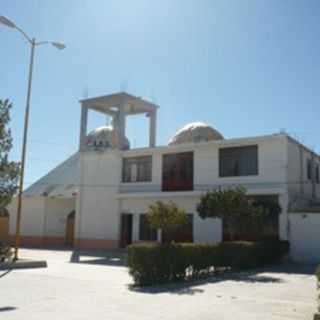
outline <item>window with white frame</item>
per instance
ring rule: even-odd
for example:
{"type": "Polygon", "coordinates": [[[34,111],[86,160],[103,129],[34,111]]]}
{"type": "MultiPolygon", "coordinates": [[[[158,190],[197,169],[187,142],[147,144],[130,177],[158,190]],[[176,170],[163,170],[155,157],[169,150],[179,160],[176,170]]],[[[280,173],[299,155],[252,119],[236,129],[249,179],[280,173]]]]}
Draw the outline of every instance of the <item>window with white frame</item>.
{"type": "Polygon", "coordinates": [[[140,156],[138,157],[124,158],[123,163],[122,182],[148,182],[152,181],[152,156],[140,156]]]}
{"type": "Polygon", "coordinates": [[[307,178],[308,180],[312,180],[312,161],[313,160],[309,159],[307,161],[307,178]]]}
{"type": "Polygon", "coordinates": [[[219,176],[222,177],[247,176],[254,175],[258,175],[258,148],[257,144],[252,146],[234,147],[223,148],[219,149],[219,176]]]}
{"type": "Polygon", "coordinates": [[[318,185],[320,182],[320,174],[319,169],[319,165],[318,163],[315,167],[315,180],[318,185]]]}

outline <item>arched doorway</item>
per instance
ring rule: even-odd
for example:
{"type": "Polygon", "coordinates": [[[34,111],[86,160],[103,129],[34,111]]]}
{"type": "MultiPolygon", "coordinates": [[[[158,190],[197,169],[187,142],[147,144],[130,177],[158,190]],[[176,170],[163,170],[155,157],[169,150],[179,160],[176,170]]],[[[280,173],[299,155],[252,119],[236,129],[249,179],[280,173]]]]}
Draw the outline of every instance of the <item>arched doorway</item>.
{"type": "Polygon", "coordinates": [[[74,238],[75,220],[75,209],[68,214],[66,224],[65,244],[65,245],[73,248],[74,244],[74,238]]]}
{"type": "Polygon", "coordinates": [[[3,208],[1,209],[0,210],[0,241],[2,241],[7,242],[9,239],[9,213],[7,209],[3,208]]]}

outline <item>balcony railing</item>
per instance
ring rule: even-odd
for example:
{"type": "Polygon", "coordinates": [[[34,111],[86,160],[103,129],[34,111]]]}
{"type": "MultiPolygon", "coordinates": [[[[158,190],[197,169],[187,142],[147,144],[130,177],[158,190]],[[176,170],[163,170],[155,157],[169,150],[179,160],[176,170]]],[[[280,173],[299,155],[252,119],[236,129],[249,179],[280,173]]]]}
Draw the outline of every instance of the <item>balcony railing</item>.
{"type": "MultiPolygon", "coordinates": [[[[251,183],[217,184],[194,184],[193,189],[189,192],[196,191],[201,191],[205,192],[211,190],[216,190],[229,188],[244,187],[248,190],[257,190],[257,191],[265,189],[283,189],[287,187],[287,184],[282,182],[264,182],[262,183],[251,183]]],[[[141,184],[137,183],[135,184],[121,184],[119,189],[119,193],[142,193],[177,192],[181,191],[182,192],[186,190],[162,191],[162,187],[161,184],[141,184]]]]}

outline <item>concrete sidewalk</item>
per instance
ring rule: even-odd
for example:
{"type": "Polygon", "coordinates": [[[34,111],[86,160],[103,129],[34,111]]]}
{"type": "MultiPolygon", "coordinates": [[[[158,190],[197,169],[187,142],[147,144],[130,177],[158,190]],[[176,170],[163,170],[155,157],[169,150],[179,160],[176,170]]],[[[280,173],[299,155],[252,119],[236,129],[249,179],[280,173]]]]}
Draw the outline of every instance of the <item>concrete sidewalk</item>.
{"type": "Polygon", "coordinates": [[[130,289],[131,279],[123,262],[126,255],[122,252],[85,252],[78,254],[71,251],[49,250],[21,250],[21,257],[33,259],[44,259],[48,261],[48,269],[15,270],[3,275],[0,271],[0,319],[29,319],[33,320],[80,319],[124,319],[128,320],[143,319],[202,319],[273,320],[296,319],[310,320],[316,309],[316,283],[312,267],[291,266],[277,267],[258,273],[243,273],[239,275],[229,275],[222,278],[213,278],[206,281],[190,284],[182,284],[135,290],[130,289]]]}

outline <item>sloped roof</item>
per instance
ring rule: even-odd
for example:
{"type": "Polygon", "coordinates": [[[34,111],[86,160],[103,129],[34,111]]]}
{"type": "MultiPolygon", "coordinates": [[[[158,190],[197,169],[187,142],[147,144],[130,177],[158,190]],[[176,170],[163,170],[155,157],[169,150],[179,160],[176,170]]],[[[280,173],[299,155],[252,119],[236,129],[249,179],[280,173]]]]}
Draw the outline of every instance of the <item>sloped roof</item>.
{"type": "Polygon", "coordinates": [[[79,153],[77,152],[70,157],[37,181],[26,189],[24,192],[24,196],[28,197],[43,196],[53,196],[58,197],[71,198],[78,192],[79,178],[79,153]]]}

